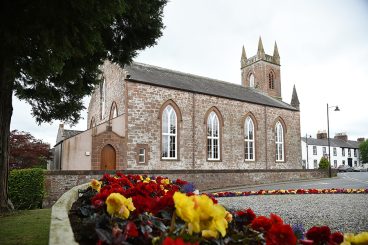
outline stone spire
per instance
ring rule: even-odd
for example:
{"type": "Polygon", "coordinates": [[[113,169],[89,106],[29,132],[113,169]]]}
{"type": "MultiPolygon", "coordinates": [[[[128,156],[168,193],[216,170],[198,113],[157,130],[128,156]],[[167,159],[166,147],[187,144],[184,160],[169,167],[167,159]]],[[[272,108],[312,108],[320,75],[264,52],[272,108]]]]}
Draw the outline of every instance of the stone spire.
{"type": "Polygon", "coordinates": [[[274,49],[273,58],[275,62],[275,63],[280,64],[280,58],[277,45],[276,40],[275,42],[274,49]]]}
{"type": "Polygon", "coordinates": [[[298,110],[300,110],[299,104],[300,106],[300,104],[296,90],[296,88],[294,84],[293,90],[291,102],[290,104],[298,110]]]}
{"type": "Polygon", "coordinates": [[[244,44],[242,48],[241,63],[241,68],[245,67],[246,66],[247,58],[246,53],[244,48],[244,44]]]}
{"type": "Polygon", "coordinates": [[[265,52],[263,46],[262,40],[260,36],[259,38],[258,48],[257,55],[261,60],[263,58],[264,60],[265,56],[265,52]]]}

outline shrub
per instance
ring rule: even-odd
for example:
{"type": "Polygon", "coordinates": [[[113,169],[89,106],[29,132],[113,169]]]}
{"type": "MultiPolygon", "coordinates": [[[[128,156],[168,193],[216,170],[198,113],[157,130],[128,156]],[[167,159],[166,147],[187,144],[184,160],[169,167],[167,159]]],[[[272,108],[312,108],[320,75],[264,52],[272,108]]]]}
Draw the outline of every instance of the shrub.
{"type": "Polygon", "coordinates": [[[322,157],[319,163],[319,169],[328,169],[330,163],[329,162],[327,158],[323,157],[322,157]]]}
{"type": "Polygon", "coordinates": [[[42,169],[36,168],[26,169],[14,170],[10,171],[9,180],[9,196],[16,210],[17,209],[28,209],[41,208],[44,194],[44,174],[42,169]]]}

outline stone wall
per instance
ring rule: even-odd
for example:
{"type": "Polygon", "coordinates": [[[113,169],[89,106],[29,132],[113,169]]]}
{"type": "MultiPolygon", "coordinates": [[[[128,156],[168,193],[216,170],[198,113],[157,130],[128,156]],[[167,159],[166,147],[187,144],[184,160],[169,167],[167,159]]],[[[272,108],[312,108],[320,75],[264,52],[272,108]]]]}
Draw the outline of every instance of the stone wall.
{"type": "Polygon", "coordinates": [[[294,169],[301,168],[300,127],[300,112],[233,100],[218,97],[159,87],[131,81],[127,81],[127,122],[128,128],[127,151],[128,169],[294,169]],[[161,160],[161,126],[160,113],[166,103],[171,100],[176,104],[180,112],[182,120],[178,120],[179,156],[178,160],[161,160]],[[222,119],[221,130],[221,161],[208,161],[206,153],[206,117],[212,109],[217,110],[222,119]],[[256,125],[255,134],[256,156],[255,161],[244,161],[244,121],[248,115],[252,115],[256,125]],[[275,134],[274,129],[277,121],[281,121],[284,126],[285,160],[281,162],[276,162],[275,155],[275,134]],[[139,144],[147,144],[150,154],[150,161],[145,165],[136,164],[136,149],[139,144]]]}
{"type": "MultiPolygon", "coordinates": [[[[179,178],[193,183],[201,191],[207,191],[213,189],[217,189],[240,186],[277,183],[278,182],[303,180],[324,178],[328,177],[328,171],[312,170],[301,170],[296,170],[211,170],[131,170],[124,171],[124,174],[145,174],[149,176],[164,176],[173,179],[179,178]]],[[[104,173],[114,174],[116,171],[101,171],[94,170],[90,171],[46,171],[45,180],[46,178],[46,194],[43,205],[45,207],[51,207],[63,193],[78,185],[89,182],[92,179],[100,179],[104,173]]],[[[333,176],[336,176],[336,170],[333,171],[333,176]]]]}

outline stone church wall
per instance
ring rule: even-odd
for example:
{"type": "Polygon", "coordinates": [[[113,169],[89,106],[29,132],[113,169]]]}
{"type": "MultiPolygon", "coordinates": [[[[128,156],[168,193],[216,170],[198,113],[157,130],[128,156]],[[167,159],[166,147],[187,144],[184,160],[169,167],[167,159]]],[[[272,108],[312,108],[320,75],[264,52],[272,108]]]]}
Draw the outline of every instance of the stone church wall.
{"type": "Polygon", "coordinates": [[[270,169],[301,168],[300,135],[300,120],[299,112],[254,104],[205,95],[154,86],[127,81],[128,109],[127,121],[128,129],[127,149],[128,169],[270,169]],[[161,147],[161,122],[159,118],[161,106],[169,99],[174,101],[181,111],[182,121],[178,122],[180,131],[179,140],[179,160],[162,161],[160,157],[161,147]],[[215,106],[220,111],[223,121],[221,161],[206,161],[206,120],[205,116],[209,109],[215,106]],[[256,120],[256,161],[244,161],[244,131],[243,126],[245,118],[251,112],[256,120]],[[280,117],[285,125],[285,148],[286,156],[284,162],[275,162],[274,126],[276,122],[280,117]],[[147,144],[150,154],[148,164],[140,165],[136,162],[136,149],[138,144],[147,144]]]}

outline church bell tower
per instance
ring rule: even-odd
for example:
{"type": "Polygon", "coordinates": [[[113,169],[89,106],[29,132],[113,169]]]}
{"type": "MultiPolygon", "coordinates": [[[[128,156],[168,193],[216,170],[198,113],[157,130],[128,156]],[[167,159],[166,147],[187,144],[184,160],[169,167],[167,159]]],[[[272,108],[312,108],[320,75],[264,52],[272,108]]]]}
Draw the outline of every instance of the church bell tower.
{"type": "Polygon", "coordinates": [[[247,58],[245,50],[243,45],[241,59],[241,68],[242,86],[248,87],[256,89],[264,93],[277,99],[282,100],[281,93],[281,87],[280,64],[280,58],[276,42],[275,42],[273,55],[272,56],[265,53],[261,37],[259,38],[257,54],[249,58],[247,58]]]}

